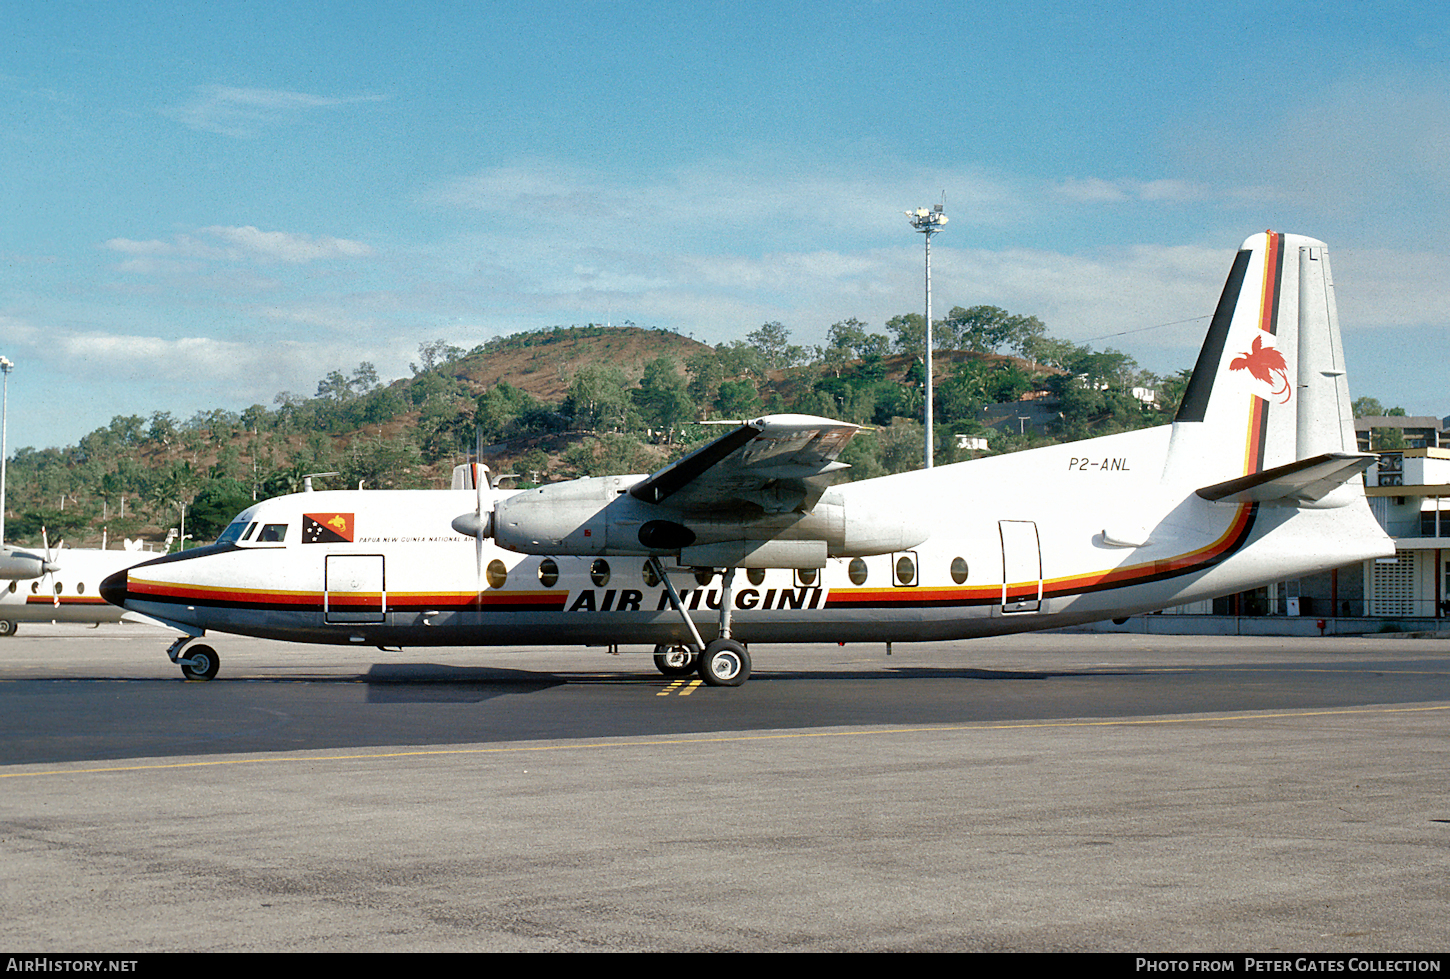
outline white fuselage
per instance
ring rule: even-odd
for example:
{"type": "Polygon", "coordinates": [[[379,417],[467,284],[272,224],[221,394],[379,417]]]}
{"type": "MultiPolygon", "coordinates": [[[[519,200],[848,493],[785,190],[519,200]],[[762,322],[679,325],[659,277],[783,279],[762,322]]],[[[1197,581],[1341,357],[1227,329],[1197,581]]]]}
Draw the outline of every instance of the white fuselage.
{"type": "MultiPolygon", "coordinates": [[[[1209,502],[1163,478],[1170,426],[837,486],[830,492],[860,511],[907,511],[930,530],[919,545],[899,552],[828,559],[820,572],[779,569],[735,572],[731,605],[735,635],[745,642],[905,641],[958,638],[1041,629],[1149,611],[1326,569],[1385,553],[1386,540],[1363,501],[1326,509],[1209,502]]],[[[688,631],[643,556],[525,556],[456,532],[450,522],[479,505],[474,491],[342,491],[297,494],[260,503],[240,516],[250,538],[132,569],[119,598],[128,608],[187,628],[298,641],[381,645],[644,644],[689,642],[688,631]],[[352,540],[307,541],[331,517],[352,540]]],[[[700,584],[689,570],[670,573],[683,604],[706,639],[714,637],[724,585],[718,572],[700,584]]],[[[493,490],[486,505],[511,494],[493,490]]]]}

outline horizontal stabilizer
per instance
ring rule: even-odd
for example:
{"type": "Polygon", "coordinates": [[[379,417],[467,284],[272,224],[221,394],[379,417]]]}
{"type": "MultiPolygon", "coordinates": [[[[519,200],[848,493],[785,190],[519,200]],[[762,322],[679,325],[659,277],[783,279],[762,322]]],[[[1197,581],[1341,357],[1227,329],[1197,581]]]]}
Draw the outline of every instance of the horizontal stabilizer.
{"type": "Polygon", "coordinates": [[[1342,453],[1330,452],[1198,489],[1196,495],[1213,502],[1250,503],[1289,502],[1294,503],[1312,503],[1320,500],[1374,463],[1377,458],[1375,454],[1342,453]]]}

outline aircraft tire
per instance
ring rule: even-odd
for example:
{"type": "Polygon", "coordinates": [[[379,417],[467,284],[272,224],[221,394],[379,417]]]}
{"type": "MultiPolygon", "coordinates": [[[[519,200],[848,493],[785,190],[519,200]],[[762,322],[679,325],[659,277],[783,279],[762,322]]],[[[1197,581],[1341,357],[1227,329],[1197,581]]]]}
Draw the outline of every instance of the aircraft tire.
{"type": "Polygon", "coordinates": [[[0,619],[0,637],[8,637],[14,635],[19,624],[13,620],[0,619]]]}
{"type": "Polygon", "coordinates": [[[687,675],[696,670],[697,655],[682,646],[673,646],[661,644],[655,647],[654,664],[661,674],[672,677],[687,675]]]}
{"type": "Polygon", "coordinates": [[[210,680],[216,676],[219,669],[219,657],[214,649],[207,645],[198,645],[186,650],[186,658],[192,660],[192,664],[182,664],[181,668],[185,679],[202,681],[210,680]]]}
{"type": "Polygon", "coordinates": [[[741,643],[727,639],[717,639],[709,644],[699,659],[698,672],[704,683],[711,686],[740,686],[749,678],[751,667],[749,654],[741,643]]]}

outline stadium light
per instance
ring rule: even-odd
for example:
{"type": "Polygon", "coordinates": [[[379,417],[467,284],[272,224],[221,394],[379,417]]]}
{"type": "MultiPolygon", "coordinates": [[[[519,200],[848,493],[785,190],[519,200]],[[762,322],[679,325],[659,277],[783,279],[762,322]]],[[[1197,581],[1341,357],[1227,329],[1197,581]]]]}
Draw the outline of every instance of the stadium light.
{"type": "Polygon", "coordinates": [[[948,220],[944,213],[944,204],[937,204],[930,209],[920,208],[905,212],[915,230],[924,235],[925,247],[925,431],[924,468],[932,469],[934,452],[933,417],[934,383],[932,357],[933,339],[932,322],[930,242],[932,235],[941,231],[948,220]]]}

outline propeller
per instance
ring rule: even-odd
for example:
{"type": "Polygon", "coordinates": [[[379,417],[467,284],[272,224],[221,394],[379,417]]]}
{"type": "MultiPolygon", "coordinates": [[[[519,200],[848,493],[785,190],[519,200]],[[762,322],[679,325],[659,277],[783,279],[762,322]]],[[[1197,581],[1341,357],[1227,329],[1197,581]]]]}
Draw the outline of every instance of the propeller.
{"type": "MultiPolygon", "coordinates": [[[[493,480],[488,466],[480,461],[466,464],[466,480],[472,483],[476,499],[475,512],[462,514],[452,520],[451,525],[457,533],[474,536],[475,540],[476,570],[476,585],[478,593],[482,593],[484,572],[483,561],[484,538],[492,536],[494,514],[491,507],[485,513],[485,491],[493,489],[493,480]]],[[[482,457],[482,437],[480,429],[476,429],[477,457],[482,457]]],[[[457,484],[458,473],[465,468],[461,466],[455,470],[455,488],[468,488],[457,484]]]]}
{"type": "Polygon", "coordinates": [[[64,538],[58,542],[54,554],[49,544],[47,529],[42,525],[42,537],[44,556],[42,580],[49,578],[51,582],[51,590],[53,607],[59,607],[60,603],[59,591],[54,579],[54,575],[61,567],[57,560],[64,546],[64,538]]]}
{"type": "Polygon", "coordinates": [[[483,578],[484,523],[483,518],[484,488],[487,484],[487,467],[482,462],[471,465],[470,471],[474,485],[476,498],[475,525],[476,575],[476,590],[481,593],[483,578]]]}

